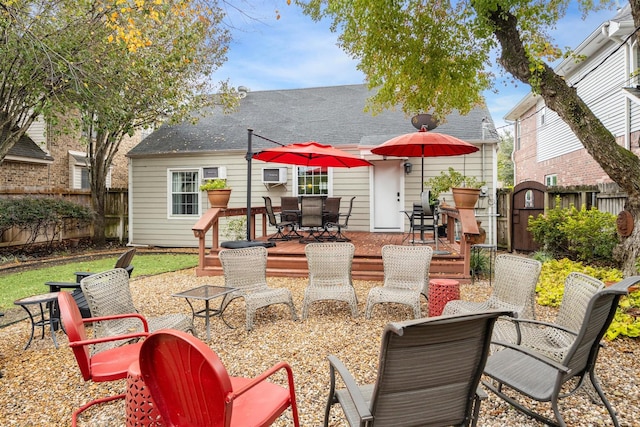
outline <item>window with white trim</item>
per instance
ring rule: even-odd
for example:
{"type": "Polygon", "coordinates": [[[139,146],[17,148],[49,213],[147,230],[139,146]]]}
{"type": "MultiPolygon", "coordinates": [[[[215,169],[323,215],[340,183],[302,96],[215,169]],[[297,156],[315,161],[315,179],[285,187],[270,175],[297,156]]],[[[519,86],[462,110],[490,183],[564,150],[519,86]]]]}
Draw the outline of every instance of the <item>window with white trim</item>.
{"type": "MultiPolygon", "coordinates": [[[[69,166],[69,178],[70,188],[75,189],[90,189],[90,162],[86,153],[77,151],[68,150],[69,166]]],[[[112,166],[108,168],[105,185],[107,189],[111,188],[112,166]]]]}
{"type": "Polygon", "coordinates": [[[199,170],[196,169],[192,170],[169,170],[169,191],[170,216],[200,216],[200,195],[199,184],[200,186],[199,170]]]}
{"type": "Polygon", "coordinates": [[[329,195],[329,172],[327,167],[297,167],[297,191],[299,196],[308,195],[329,195]]]}
{"type": "Polygon", "coordinates": [[[557,174],[552,174],[550,175],[546,175],[545,178],[545,185],[548,186],[557,186],[557,174]]]}

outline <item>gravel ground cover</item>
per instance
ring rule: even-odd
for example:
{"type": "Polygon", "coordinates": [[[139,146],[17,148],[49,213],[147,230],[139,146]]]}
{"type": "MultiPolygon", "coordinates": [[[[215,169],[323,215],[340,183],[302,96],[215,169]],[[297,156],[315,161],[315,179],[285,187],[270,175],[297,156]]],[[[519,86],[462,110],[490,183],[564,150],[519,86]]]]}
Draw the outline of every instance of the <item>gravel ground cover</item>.
{"type": "MultiPolygon", "coordinates": [[[[231,375],[253,377],[280,360],[291,363],[294,372],[300,417],[302,426],[322,426],[329,383],[327,355],[336,355],[346,364],[360,384],[373,382],[376,376],[380,339],[385,323],[411,318],[409,307],[384,305],[376,307],[372,319],[368,320],[362,315],[353,319],[346,304],[335,302],[314,304],[306,321],[291,321],[287,306],[275,306],[258,312],[254,331],[247,333],[244,329],[244,306],[241,300],[235,300],[225,314],[225,320],[238,328],[230,329],[218,317],[212,320],[212,338],[209,344],[218,354],[231,375]]],[[[73,409],[94,398],[124,392],[126,380],[99,384],[83,381],[64,334],[58,332],[59,349],[55,349],[48,333],[42,341],[38,335],[28,350],[22,351],[29,334],[29,322],[25,320],[0,329],[0,369],[4,376],[0,380],[1,426],[69,426],[73,409]]],[[[600,354],[597,370],[606,394],[618,412],[622,426],[636,426],[640,417],[640,366],[637,362],[640,352],[637,340],[621,339],[606,344],[600,354]]],[[[151,316],[172,312],[191,313],[184,299],[170,297],[172,293],[183,291],[202,284],[223,284],[222,277],[196,277],[193,268],[178,272],[132,279],[131,288],[136,305],[143,314],[151,316]]],[[[593,404],[584,391],[562,401],[561,409],[569,426],[591,426],[612,425],[604,406],[593,404]]],[[[482,403],[479,426],[536,426],[540,424],[518,413],[490,393],[489,398],[482,403]]],[[[79,426],[123,426],[125,422],[124,402],[120,401],[88,409],[80,418],[79,426]]],[[[305,279],[269,278],[269,286],[290,288],[300,314],[305,285],[305,279]]],[[[468,300],[481,301],[491,292],[487,281],[461,287],[461,297],[468,300]]],[[[354,281],[362,314],[368,290],[380,282],[354,281]]],[[[330,426],[345,426],[346,422],[337,406],[333,408],[330,426]]],[[[553,319],[555,311],[539,306],[537,314],[540,319],[553,319]]],[[[195,319],[200,338],[206,338],[203,319],[195,319]]],[[[276,426],[292,426],[289,413],[276,422],[276,426]]],[[[423,301],[423,313],[427,313],[427,303],[423,301]]],[[[548,405],[540,405],[547,412],[548,405]]]]}

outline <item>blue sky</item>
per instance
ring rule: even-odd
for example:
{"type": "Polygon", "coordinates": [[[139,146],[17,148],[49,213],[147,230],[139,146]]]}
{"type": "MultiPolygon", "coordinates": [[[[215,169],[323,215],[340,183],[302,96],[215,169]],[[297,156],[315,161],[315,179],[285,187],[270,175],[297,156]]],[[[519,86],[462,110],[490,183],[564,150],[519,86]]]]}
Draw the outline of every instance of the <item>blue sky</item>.
{"type": "MultiPolygon", "coordinates": [[[[297,7],[281,4],[279,8],[274,1],[265,0],[237,5],[254,19],[249,18],[231,10],[229,14],[233,37],[227,61],[214,75],[215,80],[229,79],[233,86],[245,86],[254,91],[317,87],[364,83],[364,77],[356,68],[357,63],[336,46],[337,35],[329,31],[329,22],[316,23],[302,14],[297,7]],[[280,20],[276,19],[276,10],[280,11],[280,20]]],[[[561,22],[560,30],[551,31],[560,47],[576,47],[603,22],[615,16],[613,9],[590,14],[584,22],[578,12],[569,13],[561,22]]],[[[497,93],[487,92],[484,96],[497,128],[506,125],[502,117],[529,92],[529,87],[519,82],[512,83],[509,79],[505,85],[502,81],[496,84],[497,93]]]]}

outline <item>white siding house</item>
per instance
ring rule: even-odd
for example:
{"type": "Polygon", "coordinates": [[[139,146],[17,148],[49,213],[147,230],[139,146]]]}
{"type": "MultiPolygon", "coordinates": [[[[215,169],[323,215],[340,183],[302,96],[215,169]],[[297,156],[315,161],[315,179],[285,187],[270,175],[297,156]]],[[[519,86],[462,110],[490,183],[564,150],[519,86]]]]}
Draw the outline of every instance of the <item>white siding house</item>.
{"type": "MultiPolygon", "coordinates": [[[[408,225],[403,210],[411,210],[412,203],[420,201],[421,173],[421,159],[384,157],[371,154],[372,148],[395,136],[416,131],[409,118],[399,111],[390,111],[374,116],[364,112],[365,101],[369,94],[365,85],[250,92],[241,98],[238,110],[226,115],[215,110],[194,124],[164,125],[144,139],[129,152],[129,244],[174,247],[196,247],[198,242],[191,229],[200,217],[209,207],[206,193],[197,189],[203,178],[204,168],[224,166],[228,184],[232,189],[229,207],[245,207],[247,203],[247,155],[249,128],[253,130],[251,141],[253,153],[274,146],[274,142],[282,144],[310,141],[331,145],[371,161],[374,167],[334,168],[319,172],[326,175],[326,188],[312,190],[331,196],[341,197],[341,210],[346,210],[351,197],[356,196],[352,214],[349,220],[349,230],[377,232],[403,232],[408,225]],[[376,180],[376,171],[389,171],[396,188],[376,180]],[[410,174],[405,173],[405,161],[414,165],[410,174]]],[[[452,166],[484,180],[492,193],[497,179],[496,156],[497,141],[489,112],[486,108],[477,108],[464,117],[454,113],[434,131],[452,135],[481,147],[480,151],[467,156],[424,159],[424,180],[452,166]],[[489,123],[490,127],[483,132],[483,119],[489,123]]],[[[306,172],[295,166],[251,160],[251,207],[264,206],[263,196],[270,196],[275,206],[280,205],[280,196],[300,196],[307,190],[297,178],[306,172]],[[262,168],[286,168],[286,182],[271,184],[262,182],[262,168]]],[[[491,206],[485,198],[485,206],[478,209],[478,216],[490,217],[491,206]]],[[[484,222],[485,229],[496,229],[484,222]]],[[[445,201],[452,201],[450,196],[445,195],[445,201]]],[[[259,222],[256,227],[259,231],[262,226],[259,222]]]]}

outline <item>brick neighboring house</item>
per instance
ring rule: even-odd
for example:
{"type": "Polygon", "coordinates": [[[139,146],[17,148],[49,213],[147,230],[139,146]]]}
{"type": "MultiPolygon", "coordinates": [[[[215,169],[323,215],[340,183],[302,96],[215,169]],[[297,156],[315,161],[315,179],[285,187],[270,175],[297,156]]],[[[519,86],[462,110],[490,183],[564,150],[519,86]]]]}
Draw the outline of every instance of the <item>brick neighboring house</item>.
{"type": "MultiPolygon", "coordinates": [[[[43,121],[36,121],[30,128],[25,136],[11,148],[0,167],[0,193],[31,192],[53,192],[80,190],[89,190],[88,171],[86,159],[86,146],[81,143],[79,134],[57,133],[51,131],[43,121]]],[[[113,161],[107,181],[107,188],[128,188],[128,159],[124,156],[129,150],[140,142],[142,136],[138,133],[131,137],[125,137],[113,161]]]]}
{"type": "MultiPolygon", "coordinates": [[[[555,71],[565,77],[566,81],[576,87],[579,95],[617,139],[618,143],[636,154],[640,155],[640,92],[638,88],[638,78],[631,75],[640,67],[640,49],[635,38],[629,37],[635,30],[628,4],[610,20],[603,23],[575,49],[574,53],[585,58],[581,63],[569,57],[556,67],[555,71]]],[[[613,182],[589,154],[567,125],[554,112],[547,108],[542,97],[529,94],[522,100],[505,116],[506,120],[515,122],[514,143],[515,185],[527,181],[535,181],[550,186],[566,187],[604,184],[613,182]]]]}

